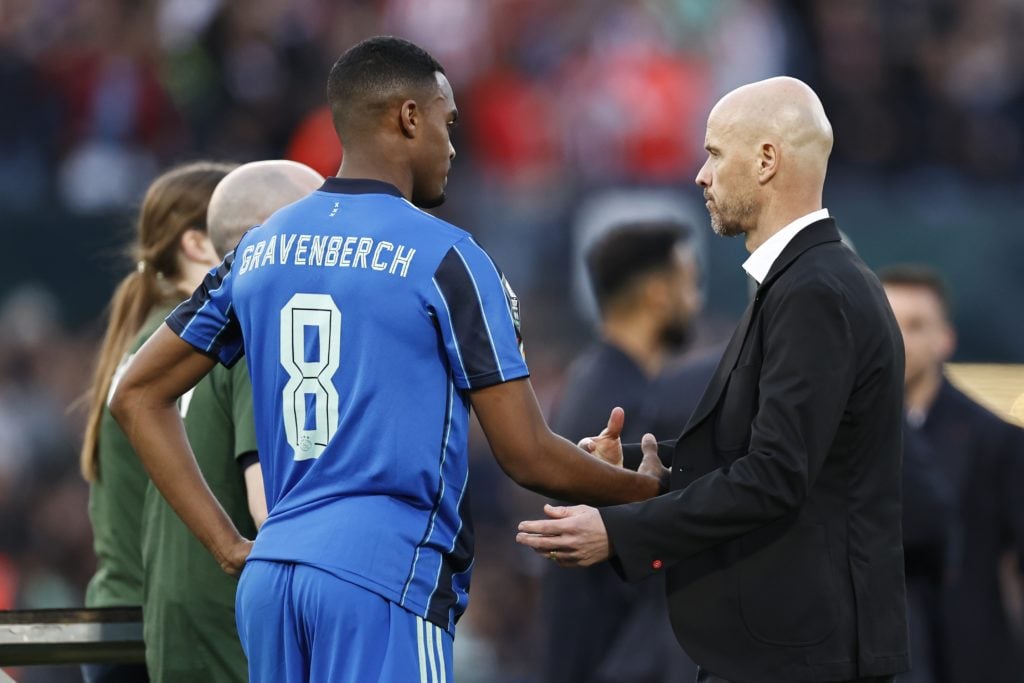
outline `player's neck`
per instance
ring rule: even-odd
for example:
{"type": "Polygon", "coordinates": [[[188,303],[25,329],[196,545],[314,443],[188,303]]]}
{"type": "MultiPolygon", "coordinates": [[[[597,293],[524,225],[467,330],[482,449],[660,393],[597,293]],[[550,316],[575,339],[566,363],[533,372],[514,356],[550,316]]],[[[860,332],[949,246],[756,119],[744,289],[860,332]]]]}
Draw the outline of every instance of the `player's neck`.
{"type": "Polygon", "coordinates": [[[402,194],[405,198],[411,200],[413,183],[412,174],[410,168],[387,162],[388,155],[380,152],[369,158],[355,150],[346,150],[342,164],[337,173],[337,177],[351,179],[368,179],[377,180],[394,185],[402,194]]]}
{"type": "Polygon", "coordinates": [[[606,341],[616,347],[632,359],[648,377],[654,377],[660,372],[665,361],[666,353],[652,321],[625,317],[608,317],[601,324],[602,334],[606,341]]]}

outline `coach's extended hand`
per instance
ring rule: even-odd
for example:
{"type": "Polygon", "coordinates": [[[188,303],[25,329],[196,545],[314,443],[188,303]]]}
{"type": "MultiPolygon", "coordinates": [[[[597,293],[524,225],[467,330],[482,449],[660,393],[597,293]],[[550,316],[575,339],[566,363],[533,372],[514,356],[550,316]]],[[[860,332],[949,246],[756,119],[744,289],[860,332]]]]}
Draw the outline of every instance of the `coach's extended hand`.
{"type": "Polygon", "coordinates": [[[600,434],[594,437],[586,437],[579,441],[578,447],[587,452],[598,457],[608,463],[619,467],[623,466],[623,454],[621,440],[621,433],[624,425],[625,417],[624,411],[620,406],[612,409],[606,428],[600,434]]]}

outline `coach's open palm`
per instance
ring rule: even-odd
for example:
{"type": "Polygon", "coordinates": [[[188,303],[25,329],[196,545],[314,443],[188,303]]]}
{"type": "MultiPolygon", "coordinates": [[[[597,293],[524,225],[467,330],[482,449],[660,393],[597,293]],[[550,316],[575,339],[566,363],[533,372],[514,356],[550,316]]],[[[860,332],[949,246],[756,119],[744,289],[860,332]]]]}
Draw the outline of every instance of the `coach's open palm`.
{"type": "Polygon", "coordinates": [[[625,420],[624,411],[620,406],[612,409],[606,428],[600,434],[594,437],[586,437],[579,442],[578,446],[585,451],[598,457],[608,463],[619,467],[623,466],[623,454],[621,440],[621,434],[625,420]]]}

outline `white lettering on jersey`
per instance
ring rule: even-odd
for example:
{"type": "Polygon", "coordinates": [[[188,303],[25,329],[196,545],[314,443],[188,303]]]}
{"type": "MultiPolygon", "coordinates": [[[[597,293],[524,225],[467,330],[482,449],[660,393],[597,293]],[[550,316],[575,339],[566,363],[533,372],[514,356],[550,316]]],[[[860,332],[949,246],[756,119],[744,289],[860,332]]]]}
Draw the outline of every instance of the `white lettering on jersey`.
{"type": "Polygon", "coordinates": [[[267,266],[282,265],[352,268],[375,271],[406,278],[417,249],[401,244],[396,244],[385,240],[377,241],[370,237],[326,235],[316,235],[301,233],[283,233],[249,244],[243,249],[238,276],[267,266]]]}

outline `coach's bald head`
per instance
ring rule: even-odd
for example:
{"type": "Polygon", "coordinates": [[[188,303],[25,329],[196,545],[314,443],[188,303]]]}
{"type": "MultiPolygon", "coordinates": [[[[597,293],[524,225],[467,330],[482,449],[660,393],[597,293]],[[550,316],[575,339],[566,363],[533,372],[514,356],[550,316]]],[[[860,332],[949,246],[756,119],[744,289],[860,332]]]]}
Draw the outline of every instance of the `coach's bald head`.
{"type": "Polygon", "coordinates": [[[212,195],[207,212],[207,232],[218,254],[222,256],[234,248],[246,230],[265,221],[275,211],[304,197],[321,186],[325,179],[318,173],[302,163],[285,160],[267,160],[248,163],[237,168],[225,176],[218,184],[212,195]]]}
{"type": "Polygon", "coordinates": [[[725,95],[713,108],[708,119],[705,145],[709,155],[696,180],[704,190],[715,231],[725,235],[745,234],[750,251],[792,220],[820,208],[827,165],[833,142],[832,129],[819,98],[805,83],[791,77],[777,77],[742,86],[725,95]]]}

